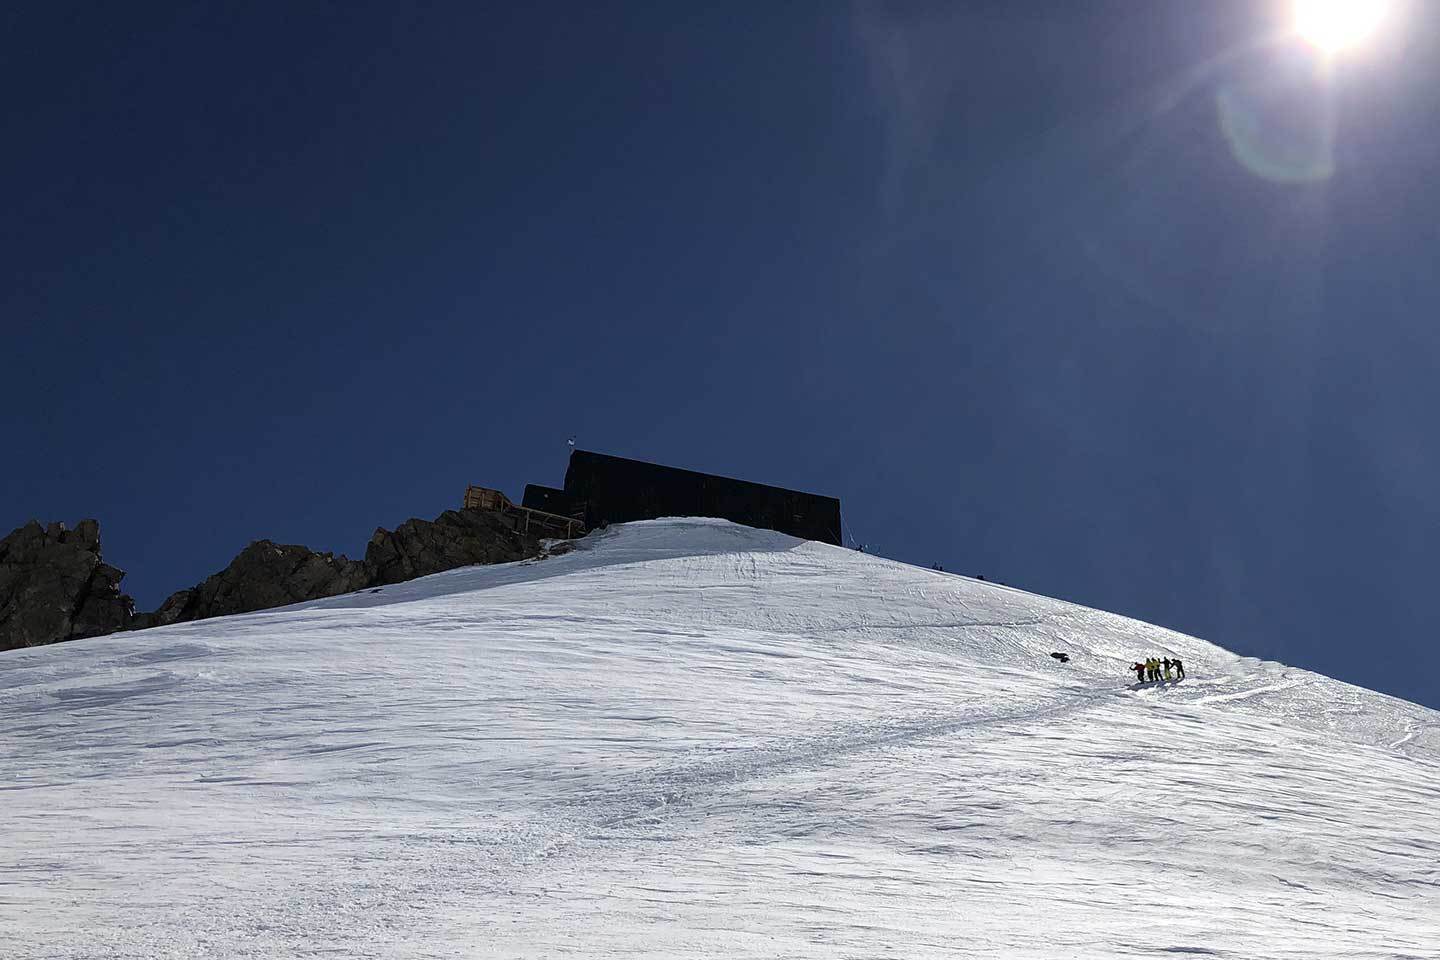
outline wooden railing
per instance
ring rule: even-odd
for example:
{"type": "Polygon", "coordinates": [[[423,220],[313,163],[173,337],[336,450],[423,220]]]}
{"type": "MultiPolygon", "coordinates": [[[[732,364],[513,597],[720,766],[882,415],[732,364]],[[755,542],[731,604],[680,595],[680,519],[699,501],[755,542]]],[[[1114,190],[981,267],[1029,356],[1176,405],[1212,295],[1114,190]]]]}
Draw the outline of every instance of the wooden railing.
{"type": "Polygon", "coordinates": [[[464,508],[490,510],[510,516],[516,523],[515,530],[525,533],[543,534],[564,539],[573,539],[586,534],[586,527],[583,521],[514,504],[503,492],[471,484],[466,490],[463,502],[464,508]]]}

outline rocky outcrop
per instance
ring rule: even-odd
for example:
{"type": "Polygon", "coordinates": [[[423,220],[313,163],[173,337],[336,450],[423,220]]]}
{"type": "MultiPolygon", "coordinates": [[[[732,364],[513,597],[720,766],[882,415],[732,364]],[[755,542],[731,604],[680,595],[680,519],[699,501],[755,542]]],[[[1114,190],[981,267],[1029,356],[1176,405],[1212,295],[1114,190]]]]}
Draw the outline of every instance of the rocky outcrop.
{"type": "Polygon", "coordinates": [[[299,545],[279,545],[267,539],[250,544],[223,570],[194,587],[173,593],[155,613],[136,616],[135,628],[141,628],[254,611],[351,592],[367,587],[369,580],[364,564],[329,553],[317,553],[299,545]]]}
{"type": "Polygon", "coordinates": [[[540,554],[540,544],[537,538],[513,529],[512,521],[503,513],[469,509],[447,511],[433,521],[410,519],[392,531],[377,529],[367,546],[364,563],[372,585],[395,583],[463,566],[517,561],[540,554]]]}
{"type": "Polygon", "coordinates": [[[134,626],[141,628],[256,611],[402,581],[463,566],[514,561],[539,554],[539,540],[515,531],[505,514],[481,510],[447,511],[434,521],[410,519],[392,531],[377,529],[370,541],[363,561],[264,540],[250,544],[223,570],[194,587],[173,593],[155,613],[137,615],[134,626]]]}
{"type": "Polygon", "coordinates": [[[0,541],[0,650],[262,610],[399,582],[463,566],[515,561],[539,555],[541,548],[537,537],[516,530],[514,516],[496,511],[466,509],[445,512],[434,521],[410,519],[392,531],[377,529],[370,541],[363,561],[264,540],[251,543],[224,569],[195,586],[174,593],[153,613],[133,614],[133,602],[117,589],[125,573],[100,561],[98,523],[86,519],[72,532],[59,523],[45,529],[33,521],[0,541]]]}
{"type": "Polygon", "coordinates": [[[44,527],[33,520],[0,540],[0,651],[106,634],[131,628],[133,601],[118,589],[125,572],[102,562],[98,523],[92,519],[82,521],[72,530],[57,522],[44,527]]]}

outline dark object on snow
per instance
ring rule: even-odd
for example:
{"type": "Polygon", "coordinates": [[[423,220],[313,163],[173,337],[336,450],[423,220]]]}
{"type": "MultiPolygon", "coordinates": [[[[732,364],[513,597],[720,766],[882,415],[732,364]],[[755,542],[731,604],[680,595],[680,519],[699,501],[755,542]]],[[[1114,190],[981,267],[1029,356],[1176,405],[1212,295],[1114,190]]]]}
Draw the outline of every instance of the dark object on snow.
{"type": "Polygon", "coordinates": [[[125,572],[102,562],[98,521],[86,518],[72,530],[57,522],[44,527],[32,520],[0,540],[0,651],[101,635],[130,628],[134,602],[118,589],[125,572]]]}
{"type": "Polygon", "coordinates": [[[716,517],[759,528],[775,530],[801,538],[839,545],[843,543],[839,499],[746,481],[580,450],[571,453],[563,490],[532,484],[526,487],[522,506],[563,516],[580,518],[592,529],[615,523],[671,517],[716,517]]]}
{"type": "Polygon", "coordinates": [[[1143,683],[1146,679],[1146,672],[1147,668],[1145,663],[1137,662],[1132,664],[1131,669],[1134,670],[1137,676],[1137,681],[1143,683]]]}
{"type": "Polygon", "coordinates": [[[1049,655],[1062,663],[1068,663],[1070,659],[1069,655],[1062,652],[1053,652],[1049,655]]]}
{"type": "Polygon", "coordinates": [[[940,572],[944,572],[944,566],[938,563],[932,564],[931,569],[940,572]]]}
{"type": "Polygon", "coordinates": [[[1185,679],[1185,671],[1182,661],[1176,658],[1171,661],[1176,673],[1176,680],[1185,679]]]}

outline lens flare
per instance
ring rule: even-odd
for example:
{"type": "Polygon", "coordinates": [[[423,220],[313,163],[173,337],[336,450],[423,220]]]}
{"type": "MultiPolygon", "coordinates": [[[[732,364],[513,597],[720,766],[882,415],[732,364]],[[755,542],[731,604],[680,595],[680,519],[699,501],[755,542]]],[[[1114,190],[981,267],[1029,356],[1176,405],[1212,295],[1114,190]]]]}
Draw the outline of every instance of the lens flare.
{"type": "Polygon", "coordinates": [[[1237,80],[1221,86],[1215,95],[1220,127],[1236,160],[1251,173],[1275,183],[1298,184],[1321,182],[1333,176],[1336,168],[1334,111],[1330,100],[1305,84],[1237,80]]]}
{"type": "Polygon", "coordinates": [[[1360,44],[1375,32],[1384,20],[1391,4],[1390,0],[1295,0],[1293,7],[1295,29],[1301,37],[1324,53],[1333,54],[1360,44]]]}

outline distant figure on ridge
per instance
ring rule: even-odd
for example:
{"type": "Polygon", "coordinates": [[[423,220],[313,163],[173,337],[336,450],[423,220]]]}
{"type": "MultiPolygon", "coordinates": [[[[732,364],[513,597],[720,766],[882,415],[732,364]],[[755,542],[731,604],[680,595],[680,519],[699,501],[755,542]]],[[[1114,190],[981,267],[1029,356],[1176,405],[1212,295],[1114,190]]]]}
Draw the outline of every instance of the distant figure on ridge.
{"type": "Polygon", "coordinates": [[[1184,679],[1186,675],[1182,661],[1178,658],[1167,657],[1163,658],[1148,657],[1142,661],[1132,662],[1129,669],[1135,672],[1138,683],[1155,682],[1177,682],[1184,679]]]}

